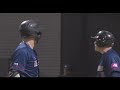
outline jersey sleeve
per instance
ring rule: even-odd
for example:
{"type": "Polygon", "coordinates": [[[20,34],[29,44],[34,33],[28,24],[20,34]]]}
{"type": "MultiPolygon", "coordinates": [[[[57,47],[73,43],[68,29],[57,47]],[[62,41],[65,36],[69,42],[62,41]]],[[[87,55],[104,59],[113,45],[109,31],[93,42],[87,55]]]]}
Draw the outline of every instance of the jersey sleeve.
{"type": "Polygon", "coordinates": [[[120,62],[120,58],[117,56],[111,56],[109,57],[108,58],[107,63],[108,71],[110,75],[108,76],[113,77],[120,77],[120,64],[119,66],[120,62]]]}
{"type": "Polygon", "coordinates": [[[11,70],[14,70],[20,73],[21,74],[27,74],[25,71],[26,64],[28,59],[27,54],[25,51],[21,50],[16,52],[15,52],[13,56],[12,57],[12,61],[11,70]]]}

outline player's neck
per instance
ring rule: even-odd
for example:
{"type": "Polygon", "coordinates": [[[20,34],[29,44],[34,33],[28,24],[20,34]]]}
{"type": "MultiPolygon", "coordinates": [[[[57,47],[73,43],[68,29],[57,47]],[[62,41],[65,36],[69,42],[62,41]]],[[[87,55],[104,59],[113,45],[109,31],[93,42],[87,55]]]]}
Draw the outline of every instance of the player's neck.
{"type": "Polygon", "coordinates": [[[30,41],[25,42],[33,49],[34,49],[34,43],[31,39],[30,41]]]}
{"type": "Polygon", "coordinates": [[[34,37],[30,37],[28,38],[24,38],[23,41],[27,43],[25,44],[28,44],[33,50],[36,44],[35,38],[34,37]]]}
{"type": "Polygon", "coordinates": [[[35,46],[35,41],[32,39],[28,40],[25,40],[26,44],[28,44],[33,50],[35,46]]]}
{"type": "Polygon", "coordinates": [[[105,53],[111,49],[113,48],[111,47],[107,47],[109,48],[102,48],[100,51],[101,54],[104,54],[105,53]]]}

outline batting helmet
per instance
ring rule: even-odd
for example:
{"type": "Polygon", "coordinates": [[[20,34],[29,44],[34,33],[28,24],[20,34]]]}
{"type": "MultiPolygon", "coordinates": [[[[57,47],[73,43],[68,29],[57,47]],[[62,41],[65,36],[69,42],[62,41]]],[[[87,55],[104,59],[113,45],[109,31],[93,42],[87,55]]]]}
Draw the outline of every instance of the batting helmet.
{"type": "Polygon", "coordinates": [[[39,25],[36,21],[32,20],[26,20],[24,21],[20,24],[19,29],[21,36],[21,37],[25,38],[26,37],[32,36],[38,39],[40,38],[41,34],[39,25]]]}
{"type": "Polygon", "coordinates": [[[103,31],[99,31],[96,36],[92,37],[90,37],[96,39],[96,45],[99,47],[109,47],[114,45],[114,39],[115,39],[113,34],[112,33],[108,31],[102,30],[103,31]]]}

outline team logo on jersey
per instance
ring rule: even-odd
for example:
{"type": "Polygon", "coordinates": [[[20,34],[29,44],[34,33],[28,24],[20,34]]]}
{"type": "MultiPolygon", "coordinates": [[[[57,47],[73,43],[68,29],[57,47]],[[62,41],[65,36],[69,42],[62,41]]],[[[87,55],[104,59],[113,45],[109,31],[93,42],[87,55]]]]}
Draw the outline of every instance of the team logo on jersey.
{"type": "Polygon", "coordinates": [[[111,68],[117,68],[118,66],[118,64],[116,63],[112,63],[111,66],[111,68]]]}

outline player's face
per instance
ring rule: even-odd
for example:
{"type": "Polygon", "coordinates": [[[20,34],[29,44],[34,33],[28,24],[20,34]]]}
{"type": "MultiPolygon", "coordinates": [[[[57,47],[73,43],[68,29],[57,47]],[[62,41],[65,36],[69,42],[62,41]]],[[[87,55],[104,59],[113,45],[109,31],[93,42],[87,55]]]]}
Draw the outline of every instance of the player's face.
{"type": "Polygon", "coordinates": [[[99,47],[96,45],[96,41],[94,42],[95,50],[95,51],[99,51],[99,47]]]}

